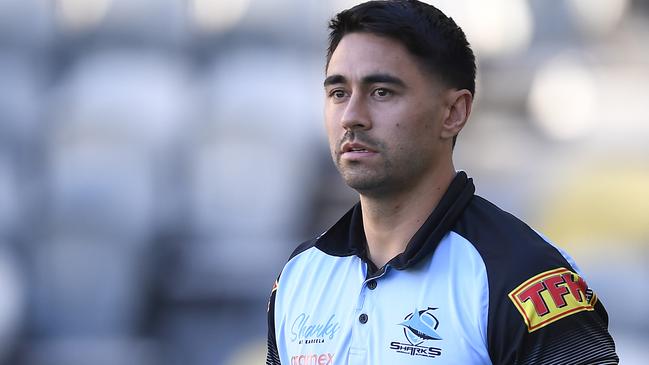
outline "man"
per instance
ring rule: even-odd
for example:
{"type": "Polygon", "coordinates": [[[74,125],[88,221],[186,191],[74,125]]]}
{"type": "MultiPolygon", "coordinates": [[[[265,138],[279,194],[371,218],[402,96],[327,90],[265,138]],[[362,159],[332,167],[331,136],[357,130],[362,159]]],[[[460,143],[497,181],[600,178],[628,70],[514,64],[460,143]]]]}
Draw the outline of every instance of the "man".
{"type": "Polygon", "coordinates": [[[437,9],[414,0],[367,2],[338,14],[330,23],[331,30],[325,81],[325,122],[333,160],[346,183],[360,194],[360,202],[322,235],[299,246],[291,256],[272,291],[269,307],[269,334],[267,364],[614,364],[618,362],[613,341],[607,330],[607,313],[593,291],[589,288],[571,258],[519,220],[476,195],[472,179],[454,169],[452,155],[455,139],[470,115],[474,91],[475,59],[461,28],[437,9]]]}

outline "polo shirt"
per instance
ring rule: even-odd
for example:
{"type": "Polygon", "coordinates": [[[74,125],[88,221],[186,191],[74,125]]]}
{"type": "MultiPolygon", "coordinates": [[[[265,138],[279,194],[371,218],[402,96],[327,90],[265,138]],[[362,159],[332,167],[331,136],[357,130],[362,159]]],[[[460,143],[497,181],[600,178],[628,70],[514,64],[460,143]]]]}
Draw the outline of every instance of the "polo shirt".
{"type": "Polygon", "coordinates": [[[404,251],[379,269],[369,260],[360,203],[347,212],[337,223],[319,237],[303,243],[295,250],[281,272],[272,290],[268,310],[268,343],[267,364],[301,365],[354,364],[618,364],[615,345],[608,331],[608,317],[603,305],[571,258],[526,224],[477,195],[472,180],[463,172],[458,172],[437,206],[408,243],[404,251]]]}

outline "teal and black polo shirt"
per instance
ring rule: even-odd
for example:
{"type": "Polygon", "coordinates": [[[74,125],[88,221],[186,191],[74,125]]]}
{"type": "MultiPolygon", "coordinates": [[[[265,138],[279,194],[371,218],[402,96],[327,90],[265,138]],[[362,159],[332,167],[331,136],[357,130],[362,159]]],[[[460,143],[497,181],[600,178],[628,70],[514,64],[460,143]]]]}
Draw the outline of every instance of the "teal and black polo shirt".
{"type": "Polygon", "coordinates": [[[285,265],[272,291],[268,315],[269,326],[267,364],[301,365],[354,364],[618,364],[614,343],[608,332],[608,316],[602,304],[570,257],[520,220],[475,194],[474,182],[463,172],[458,172],[439,204],[412,238],[403,252],[378,269],[369,259],[359,203],[322,235],[299,246],[285,265]]]}

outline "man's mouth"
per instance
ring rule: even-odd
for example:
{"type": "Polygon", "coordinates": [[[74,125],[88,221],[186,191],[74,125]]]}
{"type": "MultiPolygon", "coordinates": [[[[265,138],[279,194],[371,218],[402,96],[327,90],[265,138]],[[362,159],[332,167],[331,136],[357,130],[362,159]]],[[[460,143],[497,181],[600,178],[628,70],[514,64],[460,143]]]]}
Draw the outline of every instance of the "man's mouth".
{"type": "Polygon", "coordinates": [[[368,147],[360,143],[355,142],[353,143],[347,143],[343,144],[342,149],[342,153],[351,152],[372,152],[372,153],[377,152],[368,147]]]}
{"type": "Polygon", "coordinates": [[[343,158],[353,159],[361,157],[366,156],[372,155],[378,153],[375,150],[361,143],[355,142],[348,142],[343,144],[341,150],[341,154],[343,158]]]}

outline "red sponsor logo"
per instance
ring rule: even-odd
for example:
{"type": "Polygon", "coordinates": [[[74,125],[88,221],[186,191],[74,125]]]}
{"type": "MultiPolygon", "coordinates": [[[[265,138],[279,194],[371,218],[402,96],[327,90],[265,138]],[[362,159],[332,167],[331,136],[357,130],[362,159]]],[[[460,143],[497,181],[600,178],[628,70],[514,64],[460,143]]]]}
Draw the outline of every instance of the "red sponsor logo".
{"type": "Polygon", "coordinates": [[[333,354],[329,353],[325,353],[323,354],[312,354],[298,355],[291,357],[291,365],[333,365],[333,354]]]}

